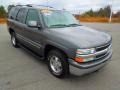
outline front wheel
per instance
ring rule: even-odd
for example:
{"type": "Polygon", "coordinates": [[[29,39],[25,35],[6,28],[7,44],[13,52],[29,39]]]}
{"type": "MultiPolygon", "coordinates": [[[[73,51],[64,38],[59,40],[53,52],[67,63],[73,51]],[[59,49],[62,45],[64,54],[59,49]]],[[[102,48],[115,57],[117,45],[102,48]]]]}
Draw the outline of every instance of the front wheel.
{"type": "Polygon", "coordinates": [[[62,52],[58,50],[53,50],[51,51],[50,51],[47,58],[48,60],[48,66],[49,70],[52,74],[58,78],[62,78],[66,76],[68,76],[69,72],[69,65],[67,61],[67,59],[64,54],[60,53],[62,52]]]}

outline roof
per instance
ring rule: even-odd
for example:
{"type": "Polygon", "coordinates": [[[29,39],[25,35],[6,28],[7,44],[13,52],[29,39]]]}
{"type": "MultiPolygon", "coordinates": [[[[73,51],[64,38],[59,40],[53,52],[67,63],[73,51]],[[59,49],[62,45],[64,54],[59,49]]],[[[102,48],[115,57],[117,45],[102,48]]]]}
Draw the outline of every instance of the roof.
{"type": "Polygon", "coordinates": [[[50,6],[42,5],[40,5],[28,4],[26,5],[17,5],[14,7],[25,7],[38,9],[50,9],[54,10],[56,9],[50,6]]]}

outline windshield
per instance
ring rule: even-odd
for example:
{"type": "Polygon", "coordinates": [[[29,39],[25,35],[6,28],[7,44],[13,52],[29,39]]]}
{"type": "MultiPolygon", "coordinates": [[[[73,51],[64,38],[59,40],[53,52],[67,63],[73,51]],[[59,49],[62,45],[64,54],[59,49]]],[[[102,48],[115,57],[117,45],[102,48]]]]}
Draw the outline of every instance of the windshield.
{"type": "Polygon", "coordinates": [[[79,23],[75,18],[73,15],[66,11],[59,11],[55,10],[57,11],[49,10],[44,10],[42,11],[41,11],[43,15],[44,20],[47,27],[63,27],[74,26],[78,26],[79,24],[79,23]]]}

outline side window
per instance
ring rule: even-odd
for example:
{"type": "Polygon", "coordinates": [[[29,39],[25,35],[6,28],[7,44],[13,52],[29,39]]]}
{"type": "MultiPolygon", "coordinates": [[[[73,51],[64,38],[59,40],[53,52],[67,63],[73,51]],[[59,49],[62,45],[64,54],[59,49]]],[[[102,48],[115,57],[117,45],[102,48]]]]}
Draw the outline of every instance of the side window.
{"type": "Polygon", "coordinates": [[[37,11],[32,9],[31,8],[28,12],[26,20],[26,24],[28,24],[29,21],[39,21],[39,16],[37,11]]]}
{"type": "Polygon", "coordinates": [[[15,7],[12,7],[12,8],[9,13],[8,17],[11,19],[14,19],[14,15],[15,7]]]}
{"type": "Polygon", "coordinates": [[[19,8],[12,7],[12,8],[9,13],[8,17],[11,19],[15,19],[17,14],[19,10],[19,8]]]}
{"type": "Polygon", "coordinates": [[[21,9],[20,9],[16,18],[16,20],[22,23],[26,22],[25,21],[26,16],[27,12],[27,9],[23,8],[21,9]]]}

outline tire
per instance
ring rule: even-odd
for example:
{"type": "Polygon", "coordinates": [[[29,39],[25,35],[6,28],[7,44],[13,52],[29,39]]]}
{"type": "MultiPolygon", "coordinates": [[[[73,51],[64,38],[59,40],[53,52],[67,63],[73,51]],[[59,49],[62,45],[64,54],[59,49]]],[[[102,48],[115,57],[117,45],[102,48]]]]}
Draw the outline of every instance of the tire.
{"type": "Polygon", "coordinates": [[[11,42],[14,47],[16,48],[20,47],[18,45],[18,42],[16,38],[16,35],[13,31],[11,34],[11,42]]]}
{"type": "Polygon", "coordinates": [[[48,55],[47,57],[48,63],[48,68],[52,75],[53,75],[58,78],[62,78],[68,76],[69,74],[69,65],[67,61],[67,59],[64,54],[61,54],[63,53],[59,50],[51,50],[48,55]]]}

